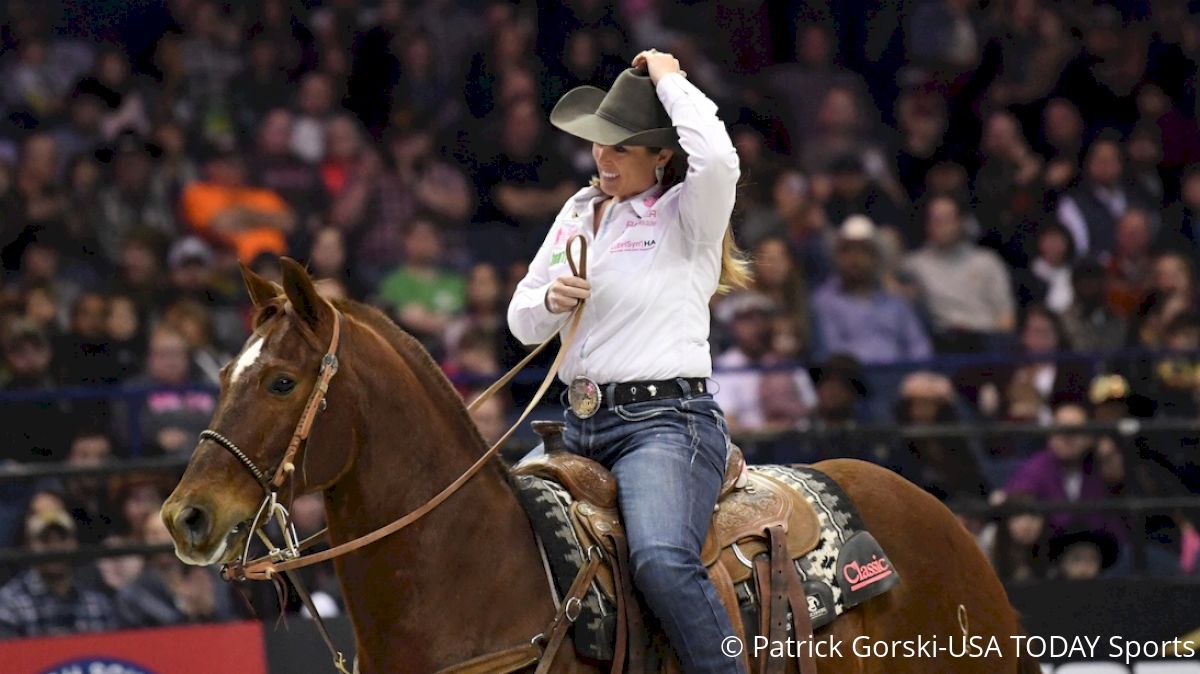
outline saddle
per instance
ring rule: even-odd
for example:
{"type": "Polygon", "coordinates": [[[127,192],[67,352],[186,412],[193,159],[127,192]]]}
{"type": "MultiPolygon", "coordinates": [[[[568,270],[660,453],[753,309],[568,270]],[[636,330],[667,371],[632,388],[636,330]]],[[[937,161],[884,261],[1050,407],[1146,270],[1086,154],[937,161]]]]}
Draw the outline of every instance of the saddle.
{"type": "MultiPolygon", "coordinates": [[[[816,512],[802,495],[779,480],[755,471],[743,478],[744,457],[735,444],[730,451],[718,502],[700,558],[707,569],[737,633],[749,644],[755,634],[766,636],[774,642],[784,642],[789,626],[796,641],[812,634],[808,605],[794,560],[812,551],[820,542],[820,525],[816,512]],[[759,598],[759,624],[746,630],[733,585],[754,578],[759,598]]],[[[596,573],[596,582],[617,608],[618,621],[613,673],[623,672],[625,653],[629,653],[629,673],[643,672],[641,658],[648,635],[642,626],[641,609],[633,591],[624,532],[619,513],[616,478],[597,462],[566,451],[561,436],[563,422],[535,421],[531,425],[543,440],[547,453],[513,468],[513,474],[547,478],[560,484],[572,495],[571,523],[584,546],[600,550],[603,560],[596,573]]],[[[749,653],[743,653],[747,670],[773,674],[784,672],[784,660],[764,655],[757,670],[751,666],[749,653]]],[[[796,655],[802,674],[816,674],[815,663],[803,648],[796,655]]]]}

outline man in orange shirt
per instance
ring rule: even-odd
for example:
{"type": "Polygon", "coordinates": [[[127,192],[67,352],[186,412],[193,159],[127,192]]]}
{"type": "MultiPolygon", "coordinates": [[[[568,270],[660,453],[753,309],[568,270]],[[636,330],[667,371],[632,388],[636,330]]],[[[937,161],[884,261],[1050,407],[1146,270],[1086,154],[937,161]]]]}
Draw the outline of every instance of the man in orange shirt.
{"type": "Polygon", "coordinates": [[[215,147],[210,151],[205,167],[205,180],[194,182],[185,189],[182,196],[182,212],[185,219],[197,232],[227,241],[236,250],[239,260],[248,265],[261,253],[280,255],[287,253],[286,237],[295,225],[293,213],[284,200],[276,193],[270,190],[246,185],[244,164],[235,147],[227,145],[215,147]]]}

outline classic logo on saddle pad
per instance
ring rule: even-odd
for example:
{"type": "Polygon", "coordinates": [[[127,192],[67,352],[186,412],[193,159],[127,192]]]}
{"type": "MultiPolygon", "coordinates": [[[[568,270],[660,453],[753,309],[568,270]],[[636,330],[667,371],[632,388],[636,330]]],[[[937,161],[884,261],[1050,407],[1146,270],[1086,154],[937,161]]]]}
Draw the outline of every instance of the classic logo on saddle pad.
{"type": "Polygon", "coordinates": [[[838,557],[838,583],[841,585],[846,605],[853,606],[870,597],[884,592],[894,586],[899,580],[889,560],[871,534],[865,531],[859,531],[849,538],[843,545],[838,557]]]}

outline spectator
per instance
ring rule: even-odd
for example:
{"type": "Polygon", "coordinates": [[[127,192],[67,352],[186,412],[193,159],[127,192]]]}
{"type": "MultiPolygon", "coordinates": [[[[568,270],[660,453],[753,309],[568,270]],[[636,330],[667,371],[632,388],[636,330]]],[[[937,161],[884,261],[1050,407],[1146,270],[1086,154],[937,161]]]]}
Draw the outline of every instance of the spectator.
{"type": "Polygon", "coordinates": [[[1148,214],[1140,209],[1130,209],[1117,221],[1115,249],[1107,265],[1108,275],[1108,300],[1113,309],[1122,316],[1127,316],[1134,310],[1147,293],[1152,262],[1153,227],[1148,214]]]}
{"type": "Polygon", "coordinates": [[[220,386],[220,369],[231,360],[233,356],[216,345],[214,341],[213,319],[208,309],[201,303],[185,297],[171,304],[163,313],[160,324],[174,330],[185,338],[191,357],[191,366],[198,375],[199,380],[213,386],[220,386]]]}
{"type": "Polygon", "coordinates": [[[1196,298],[1197,293],[1194,270],[1188,257],[1175,253],[1164,253],[1155,258],[1152,267],[1150,289],[1137,309],[1131,322],[1131,340],[1134,344],[1150,348],[1156,348],[1162,345],[1165,328],[1174,318],[1197,309],[1196,298]]]}
{"type": "Polygon", "coordinates": [[[485,262],[481,262],[472,266],[467,275],[466,284],[464,312],[448,323],[443,334],[444,341],[448,349],[453,350],[457,348],[458,343],[469,331],[477,330],[487,335],[500,353],[506,347],[507,339],[506,310],[500,276],[494,265],[485,262]]]}
{"type": "Polygon", "coordinates": [[[1106,261],[1114,251],[1117,222],[1130,208],[1147,206],[1148,201],[1139,191],[1125,185],[1122,152],[1119,143],[1111,138],[1103,137],[1093,142],[1087,152],[1083,178],[1079,186],[1067,192],[1060,201],[1056,213],[1059,220],[1072,234],[1076,250],[1081,254],[1093,254],[1106,261]]]}
{"type": "Polygon", "coordinates": [[[819,358],[833,351],[848,352],[866,365],[928,359],[932,353],[929,340],[915,313],[906,300],[881,288],[878,276],[878,252],[875,241],[875,225],[864,216],[855,216],[846,221],[839,233],[835,261],[837,276],[816,291],[813,298],[813,314],[819,337],[819,358]]]}
{"type": "Polygon", "coordinates": [[[59,176],[67,175],[67,167],[71,165],[80,157],[90,152],[102,143],[100,124],[106,108],[106,101],[95,91],[82,86],[82,82],[76,84],[70,96],[67,108],[67,119],[52,130],[51,134],[59,151],[59,176]]]}
{"type": "Polygon", "coordinates": [[[780,310],[775,319],[774,336],[774,348],[779,357],[795,359],[810,354],[814,345],[808,289],[800,267],[794,260],[784,240],[778,237],[770,237],[760,241],[754,248],[751,256],[753,288],[773,301],[780,310]]]}
{"type": "MultiPolygon", "coordinates": [[[[901,447],[892,461],[903,475],[942,501],[964,498],[977,499],[988,496],[988,486],[973,449],[965,438],[947,438],[934,437],[925,439],[902,440],[901,447]]],[[[906,375],[900,387],[900,398],[896,406],[895,421],[902,426],[944,424],[954,424],[959,422],[953,385],[944,375],[919,371],[906,375]]]]}
{"type": "Polygon", "coordinates": [[[1193,164],[1185,169],[1181,179],[1180,200],[1167,207],[1163,217],[1163,225],[1157,237],[1157,248],[1164,250],[1171,250],[1193,255],[1200,249],[1200,187],[1200,164],[1193,164]]]}
{"type": "MultiPolygon", "coordinates": [[[[810,370],[816,393],[816,404],[810,408],[809,417],[803,427],[828,433],[853,429],[858,423],[869,420],[865,404],[869,400],[870,392],[866,384],[862,365],[853,355],[834,353],[818,366],[810,370]]],[[[830,440],[827,436],[822,442],[822,446],[813,446],[811,442],[805,441],[798,453],[806,461],[838,457],[847,457],[882,463],[886,461],[887,448],[860,437],[836,438],[830,440]]]]}
{"type": "Polygon", "coordinates": [[[405,238],[405,263],[388,274],[380,284],[378,292],[380,300],[385,303],[399,324],[419,339],[436,355],[440,350],[440,336],[452,317],[462,311],[465,298],[465,282],[461,275],[441,268],[444,252],[441,236],[429,218],[415,220],[405,238]]]}
{"type": "Polygon", "coordinates": [[[928,202],[925,211],[927,238],[925,247],[909,256],[905,263],[906,271],[914,279],[923,307],[932,319],[934,343],[938,352],[944,353],[982,350],[992,337],[1012,332],[1015,322],[1015,312],[1009,273],[1000,260],[992,251],[980,247],[965,239],[962,222],[963,213],[960,205],[951,198],[939,196],[928,202]]]}
{"type": "MultiPolygon", "coordinates": [[[[85,292],[77,297],[71,308],[70,328],[55,347],[57,373],[56,380],[67,385],[111,385],[117,381],[118,366],[110,351],[105,328],[108,310],[106,297],[96,292],[85,292]]],[[[103,413],[107,407],[92,405],[87,406],[95,413],[103,413]]]]}
{"type": "Polygon", "coordinates": [[[287,108],[275,107],[265,114],[258,127],[254,154],[248,161],[249,175],[253,176],[257,185],[280,196],[294,212],[296,224],[291,235],[289,249],[303,249],[297,245],[318,225],[322,214],[327,205],[328,199],[320,174],[315,166],[301,159],[291,147],[295,124],[295,117],[287,108]]]}
{"type": "Polygon", "coordinates": [[[974,182],[980,220],[984,234],[981,243],[994,249],[1011,265],[1017,268],[1024,266],[1027,242],[1022,239],[1021,225],[1038,217],[1042,204],[1042,188],[1041,181],[1043,162],[1028,145],[1016,117],[1008,112],[998,111],[989,115],[986,121],[981,145],[982,163],[974,182]]]}
{"type": "Polygon", "coordinates": [[[1118,558],[1118,542],[1111,533],[1101,530],[1080,530],[1058,535],[1050,539],[1048,544],[1049,558],[1054,566],[1052,570],[1055,577],[1066,580],[1088,580],[1098,578],[1103,571],[1113,566],[1118,558]]]}
{"type": "Polygon", "coordinates": [[[1034,2],[1015,2],[1002,9],[997,5],[999,25],[995,39],[1000,51],[1001,68],[996,80],[988,90],[989,99],[994,105],[1023,107],[1033,105],[1052,91],[1063,69],[1077,48],[1059,9],[1034,2]]]}
{"type": "Polygon", "coordinates": [[[335,100],[334,85],[328,74],[320,72],[310,72],[301,79],[296,97],[295,118],[292,133],[291,148],[300,159],[310,164],[315,164],[323,158],[325,151],[325,123],[335,111],[335,100]]]}
{"type": "Polygon", "coordinates": [[[229,144],[211,148],[205,167],[205,180],[191,184],[183,193],[181,207],[186,220],[196,231],[219,239],[235,248],[241,262],[248,264],[261,253],[281,255],[287,252],[286,236],[295,226],[294,214],[279,195],[267,189],[251,187],[246,184],[244,163],[237,149],[229,144]]]}
{"type": "MultiPolygon", "coordinates": [[[[0,588],[0,638],[25,638],[110,630],[117,626],[112,605],[104,595],[79,585],[70,561],[41,562],[25,571],[0,588]]],[[[25,523],[27,549],[33,553],[74,550],[77,546],[74,523],[68,514],[61,510],[45,510],[31,515],[25,523]]]]}
{"type": "Polygon", "coordinates": [[[502,374],[496,342],[491,331],[477,327],[467,330],[456,343],[453,348],[448,349],[449,354],[442,367],[448,377],[452,379],[461,393],[465,394],[469,388],[485,386],[502,374]]]}
{"type": "Polygon", "coordinates": [[[748,213],[740,223],[735,219],[735,226],[741,225],[739,240],[745,240],[752,248],[758,248],[769,238],[783,238],[801,280],[809,287],[818,285],[828,276],[832,251],[831,233],[826,212],[813,193],[812,185],[799,170],[787,169],[780,172],[771,187],[771,202],[764,212],[748,213]]]}
{"type": "MultiPolygon", "coordinates": [[[[287,112],[283,108],[288,102],[292,88],[287,74],[281,45],[270,35],[260,32],[249,37],[245,62],[239,73],[232,78],[229,91],[231,114],[240,134],[244,136],[258,127],[275,111],[287,112]]],[[[290,141],[290,122],[289,118],[288,133],[285,143],[290,141]]]]}
{"type": "Polygon", "coordinates": [[[1035,417],[1042,422],[1050,421],[1053,408],[1064,402],[1083,400],[1091,374],[1087,365],[1074,361],[1060,362],[1054,358],[1063,347],[1065,338],[1058,316],[1044,306],[1033,305],[1024,313],[1019,331],[1021,364],[996,368],[985,367],[972,374],[962,376],[964,388],[971,389],[973,381],[980,381],[978,392],[970,396],[985,416],[996,417],[1002,409],[1010,409],[1014,401],[1007,398],[1014,390],[1036,407],[1035,417]],[[1032,394],[1026,397],[1025,392],[1032,394]]]}
{"type": "MultiPolygon", "coordinates": [[[[141,411],[141,442],[155,452],[172,453],[190,450],[194,445],[198,433],[206,427],[215,407],[215,397],[207,391],[156,390],[147,395],[141,411]]],[[[187,340],[177,330],[161,324],[150,335],[146,370],[144,374],[126,382],[130,386],[147,386],[173,389],[199,384],[192,372],[190,350],[187,340]]],[[[128,434],[137,430],[129,429],[128,434]]]]}
{"type": "MultiPolygon", "coordinates": [[[[734,343],[714,359],[714,378],[719,386],[714,396],[725,412],[728,424],[732,433],[793,427],[803,416],[795,418],[785,425],[778,424],[768,427],[761,394],[763,373],[754,369],[780,359],[773,352],[773,332],[772,322],[779,310],[775,302],[760,293],[747,291],[728,296],[721,301],[716,310],[718,321],[727,327],[734,343]]],[[[791,375],[805,412],[811,409],[816,400],[816,393],[807,372],[799,368],[785,368],[791,375]]]]}
{"type": "Polygon", "coordinates": [[[1060,316],[1067,346],[1072,350],[1087,353],[1110,352],[1121,348],[1126,342],[1128,327],[1125,319],[1114,313],[1108,302],[1108,276],[1103,266],[1093,259],[1084,259],[1076,264],[1072,273],[1072,303],[1060,316]]]}
{"type": "Polygon", "coordinates": [[[832,223],[841,223],[853,215],[865,215],[880,226],[896,229],[907,235],[904,216],[899,206],[883,190],[872,184],[861,158],[856,155],[848,154],[833,160],[829,168],[832,181],[832,193],[825,204],[828,221],[832,223]]]}
{"type": "Polygon", "coordinates": [[[1155,402],[1155,417],[1192,418],[1200,414],[1200,360],[1195,355],[1200,349],[1200,313],[1186,312],[1176,316],[1168,322],[1162,333],[1161,347],[1170,354],[1154,361],[1146,392],[1147,397],[1155,402]]]}
{"type": "MultiPolygon", "coordinates": [[[[1083,152],[1084,136],[1087,129],[1077,106],[1066,98],[1053,98],[1046,104],[1042,116],[1043,143],[1044,147],[1042,153],[1049,163],[1047,169],[1048,174],[1060,171],[1062,166],[1076,167],[1083,152]]],[[[1053,185],[1066,185],[1065,181],[1048,176],[1048,181],[1053,185]]]]}
{"type": "MultiPolygon", "coordinates": [[[[121,628],[159,627],[192,623],[222,621],[234,619],[235,613],[228,585],[223,582],[214,567],[195,567],[184,565],[170,552],[153,555],[135,580],[119,592],[116,599],[115,611],[121,628]]],[[[145,533],[144,542],[151,545],[171,543],[171,536],[158,513],[154,512],[148,515],[141,527],[145,533]]]]}
{"type": "Polygon", "coordinates": [[[783,63],[767,69],[763,75],[764,86],[770,94],[778,100],[780,109],[787,115],[784,120],[789,136],[796,148],[803,148],[819,138],[817,125],[821,103],[834,88],[851,92],[860,100],[865,98],[866,88],[861,76],[838,65],[835,60],[837,43],[827,27],[820,22],[797,22],[795,40],[796,59],[795,63],[783,63]]]}
{"type": "MultiPolygon", "coordinates": [[[[66,401],[60,399],[5,403],[0,410],[0,445],[3,449],[3,460],[23,462],[31,461],[62,460],[70,409],[66,401]]],[[[33,394],[49,392],[59,385],[52,371],[53,349],[44,331],[35,324],[23,319],[8,320],[3,335],[4,362],[7,378],[3,388],[8,391],[22,391],[33,394]]]]}
{"type": "Polygon", "coordinates": [[[1017,267],[1014,273],[1018,304],[1023,308],[1036,304],[1044,305],[1056,313],[1061,313],[1072,303],[1074,290],[1071,276],[1073,260],[1072,240],[1068,231],[1056,222],[1048,222],[1038,229],[1035,255],[1025,271],[1017,267]]]}
{"type": "MultiPolygon", "coordinates": [[[[73,517],[76,525],[76,538],[85,544],[92,545],[98,544],[107,536],[118,528],[118,524],[115,505],[108,492],[105,477],[93,475],[77,475],[47,482],[42,485],[42,490],[54,492],[62,499],[64,506],[73,517]]],[[[70,442],[67,458],[65,462],[67,466],[83,469],[95,468],[110,463],[114,457],[113,441],[106,430],[85,428],[75,432],[70,442]]]]}
{"type": "Polygon", "coordinates": [[[316,232],[308,258],[310,273],[316,279],[337,279],[343,281],[347,281],[349,264],[344,237],[341,230],[331,227],[325,227],[316,232]]]}
{"type": "Polygon", "coordinates": [[[33,240],[41,240],[48,245],[62,246],[63,223],[68,203],[65,193],[59,185],[57,173],[58,153],[53,137],[43,133],[36,133],[27,137],[21,147],[20,160],[14,175],[12,188],[0,199],[0,206],[5,214],[4,222],[0,229],[0,261],[6,271],[16,271],[27,247],[33,240]]]}
{"type": "Polygon", "coordinates": [[[921,199],[925,194],[927,175],[934,166],[948,159],[945,138],[949,123],[945,99],[935,91],[915,88],[901,92],[896,101],[896,118],[901,137],[897,158],[899,180],[904,187],[909,198],[915,201],[921,199]]]}
{"type": "MultiPolygon", "coordinates": [[[[470,415],[484,440],[489,446],[501,437],[509,429],[508,416],[510,404],[506,391],[500,390],[481,405],[472,411],[470,415]]],[[[469,403],[473,401],[484,391],[480,388],[467,389],[464,400],[469,403]]]]}
{"type": "MultiPolygon", "coordinates": [[[[496,252],[509,252],[508,257],[522,257],[523,250],[511,250],[514,235],[519,232],[530,233],[555,215],[562,205],[577,189],[569,179],[570,173],[561,158],[547,149],[544,139],[544,117],[531,99],[515,103],[505,111],[498,144],[480,151],[481,162],[476,178],[479,195],[479,209],[475,215],[475,221],[482,224],[492,223],[487,234],[480,240],[481,231],[472,239],[473,250],[479,258],[493,261],[496,252]]],[[[524,236],[532,242],[534,237],[524,236]]]]}
{"type": "MultiPolygon", "coordinates": [[[[1045,525],[1045,515],[1032,512],[1016,512],[1008,516],[1002,523],[997,534],[992,555],[992,562],[1000,578],[1006,582],[1027,582],[1045,577],[1047,570],[1048,535],[1045,525]]],[[[1014,504],[1030,502],[1034,500],[1030,495],[1018,493],[1008,495],[1008,501],[1014,504]]]]}
{"type": "Polygon", "coordinates": [[[983,44],[983,36],[972,12],[972,3],[965,0],[932,0],[916,6],[908,19],[906,48],[914,64],[928,68],[938,80],[949,81],[978,64],[983,44]]]}
{"type": "MultiPolygon", "coordinates": [[[[164,314],[182,303],[189,306],[200,305],[202,311],[189,310],[190,314],[204,323],[202,333],[185,333],[193,346],[216,349],[214,355],[218,360],[224,356],[221,351],[241,347],[245,338],[239,294],[241,287],[230,287],[228,275],[220,271],[218,253],[201,238],[190,236],[175,240],[166,256],[171,287],[171,304],[163,307],[164,314]]],[[[216,383],[209,366],[205,374],[216,383]]],[[[225,362],[216,363],[217,370],[225,362]]]]}
{"type": "Polygon", "coordinates": [[[108,311],[105,321],[105,337],[115,369],[115,375],[120,382],[141,371],[146,351],[146,337],[141,314],[132,298],[124,294],[115,294],[108,297],[108,311]]]}
{"type": "MultiPolygon", "coordinates": [[[[1026,461],[1006,483],[1003,492],[1009,494],[1028,494],[1037,501],[1068,501],[1109,499],[1109,493],[1096,465],[1093,453],[1095,439],[1081,432],[1057,431],[1049,437],[1046,448],[1026,461]]],[[[1113,523],[1106,515],[1088,514],[1075,515],[1061,512],[1047,514],[1046,523],[1049,531],[1055,536],[1063,534],[1080,525],[1096,530],[1107,530],[1112,533],[1113,523]]],[[[1080,403],[1062,403],[1054,411],[1054,424],[1064,427],[1079,426],[1088,422],[1088,412],[1080,403]]]]}
{"type": "Polygon", "coordinates": [[[156,170],[155,163],[162,157],[162,148],[147,142],[133,132],[124,132],[108,147],[95,153],[100,162],[112,165],[111,181],[100,188],[98,195],[99,214],[96,228],[105,254],[113,262],[119,259],[121,246],[131,232],[152,232],[164,238],[172,237],[176,231],[168,184],[164,180],[164,175],[156,170]]]}

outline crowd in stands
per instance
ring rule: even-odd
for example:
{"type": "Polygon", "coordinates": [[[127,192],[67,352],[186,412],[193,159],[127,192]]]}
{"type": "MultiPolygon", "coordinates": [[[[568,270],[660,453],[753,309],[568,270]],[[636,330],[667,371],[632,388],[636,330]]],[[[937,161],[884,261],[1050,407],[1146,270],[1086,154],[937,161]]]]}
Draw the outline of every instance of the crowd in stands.
{"type": "MultiPolygon", "coordinates": [[[[589,147],[548,127],[547,113],[561,94],[580,83],[607,87],[637,50],[652,46],[678,55],[689,78],[717,101],[740,154],[742,181],[732,227],[751,258],[755,287],[713,299],[712,347],[718,400],[752,461],[810,461],[848,455],[888,465],[947,502],[989,499],[993,504],[1193,494],[1200,490],[1196,434],[1073,433],[1066,427],[1138,417],[1195,421],[1200,410],[1200,97],[1200,16],[1187,1],[906,0],[845,3],[743,1],[465,0],[164,0],[103,12],[72,2],[8,3],[0,17],[0,391],[0,465],[60,462],[75,466],[190,451],[214,408],[219,369],[243,346],[251,318],[237,263],[277,280],[282,253],[306,263],[326,297],[348,297],[377,305],[423,343],[468,398],[527,352],[506,329],[506,303],[557,210],[594,172],[589,147]],[[916,425],[983,421],[1055,424],[1049,437],[880,439],[826,434],[872,423],[916,425]],[[139,393],[135,396],[59,397],[53,392],[76,386],[139,393]]],[[[0,593],[0,636],[24,636],[247,616],[248,607],[218,576],[165,556],[109,558],[81,567],[59,561],[7,570],[0,593]]],[[[1143,574],[1200,574],[1197,512],[1177,511],[1150,517],[1021,513],[998,519],[964,517],[1007,581],[1133,573],[1133,548],[1144,548],[1143,574]]],[[[174,476],[130,475],[0,483],[0,546],[40,551],[169,540],[156,514],[174,476]]],[[[498,437],[533,386],[519,385],[476,411],[484,437],[498,437]]],[[[337,611],[337,586],[326,568],[310,577],[322,606],[337,611]]],[[[308,532],[321,528],[319,499],[294,507],[308,532]]]]}

